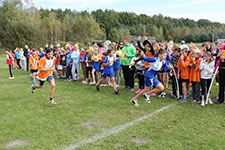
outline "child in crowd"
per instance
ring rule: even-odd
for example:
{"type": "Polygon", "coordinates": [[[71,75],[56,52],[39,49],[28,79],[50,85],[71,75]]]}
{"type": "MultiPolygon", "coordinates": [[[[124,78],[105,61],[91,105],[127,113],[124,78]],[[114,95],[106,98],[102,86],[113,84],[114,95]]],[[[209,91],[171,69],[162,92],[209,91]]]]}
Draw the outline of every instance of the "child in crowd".
{"type": "Polygon", "coordinates": [[[219,67],[218,71],[219,73],[218,72],[219,76],[219,97],[217,101],[216,100],[215,104],[219,104],[224,103],[224,98],[225,82],[225,77],[224,79],[225,73],[225,45],[224,45],[219,49],[222,50],[218,53],[217,60],[216,68],[219,67]]]}
{"type": "Polygon", "coordinates": [[[39,57],[38,57],[36,49],[32,49],[31,53],[29,57],[29,64],[31,71],[32,76],[31,77],[31,81],[33,82],[33,86],[34,85],[38,84],[36,82],[36,77],[38,73],[38,65],[39,57]]]}
{"type": "Polygon", "coordinates": [[[25,59],[23,48],[20,48],[21,55],[20,60],[21,58],[22,68],[21,70],[26,71],[26,57],[25,59]]]}
{"type": "Polygon", "coordinates": [[[56,57],[55,55],[56,59],[56,63],[57,73],[58,74],[57,78],[61,78],[63,73],[63,66],[59,63],[61,62],[60,59],[61,53],[61,49],[60,48],[56,48],[58,49],[54,52],[56,52],[56,57]]]}
{"type": "Polygon", "coordinates": [[[199,103],[200,101],[200,72],[199,67],[201,62],[200,53],[201,53],[199,49],[195,49],[193,52],[193,55],[190,61],[190,74],[189,78],[191,82],[192,80],[192,96],[193,98],[192,102],[195,103],[199,103]]]}
{"type": "MultiPolygon", "coordinates": [[[[117,49],[116,50],[114,56],[114,62],[113,66],[115,78],[115,81],[118,87],[120,84],[120,78],[121,64],[121,59],[122,53],[121,55],[121,50],[117,49]]],[[[122,44],[121,42],[120,44],[122,44]]]]}
{"type": "Polygon", "coordinates": [[[79,81],[80,73],[80,61],[79,63],[80,55],[79,48],[78,44],[75,44],[73,49],[72,50],[71,59],[73,60],[72,69],[72,74],[73,80],[71,81],[79,81]],[[75,77],[75,73],[76,71],[76,75],[75,77]]]}
{"type": "Polygon", "coordinates": [[[10,75],[9,79],[12,80],[10,79],[14,79],[13,68],[13,56],[10,50],[8,48],[6,51],[7,60],[6,63],[9,67],[9,71],[10,75]]]}
{"type": "MultiPolygon", "coordinates": [[[[175,73],[173,71],[172,74],[171,78],[172,80],[172,98],[180,98],[176,96],[178,96],[177,89],[178,88],[176,82],[175,75],[176,72],[176,77],[178,72],[177,64],[180,57],[180,49],[178,46],[174,51],[174,52],[171,56],[170,62],[171,64],[174,68],[175,73]]],[[[182,95],[182,86],[179,86],[180,84],[178,83],[179,89],[180,93],[178,94],[182,95]]],[[[178,82],[180,82],[179,81],[177,78],[178,82]]]]}
{"type": "MultiPolygon", "coordinates": [[[[139,82],[139,88],[135,93],[137,94],[143,91],[144,89],[144,78],[145,64],[144,60],[142,60],[138,61],[135,65],[136,70],[136,74],[138,78],[139,82]]],[[[136,60],[141,58],[144,57],[144,53],[142,52],[140,48],[136,48],[136,56],[133,58],[132,59],[131,63],[132,65],[135,61],[136,60]]]]}
{"type": "Polygon", "coordinates": [[[187,102],[187,95],[188,89],[189,79],[189,75],[190,67],[189,69],[190,62],[190,58],[188,56],[188,50],[189,49],[185,48],[182,50],[182,54],[179,59],[177,64],[178,72],[178,79],[180,79],[182,84],[183,98],[179,101],[183,103],[183,102],[187,102]]]}
{"type": "Polygon", "coordinates": [[[15,55],[18,68],[21,69],[20,61],[21,59],[21,53],[19,48],[16,48],[16,52],[15,55]]]}
{"type": "Polygon", "coordinates": [[[80,51],[80,61],[79,59],[80,62],[83,74],[83,81],[81,82],[85,82],[86,76],[86,68],[85,59],[86,55],[85,57],[86,54],[83,48],[81,48],[80,51]]]}
{"type": "Polygon", "coordinates": [[[43,58],[45,55],[45,53],[43,49],[44,48],[40,48],[40,55],[39,59],[43,58]]]}
{"type": "MultiPolygon", "coordinates": [[[[165,50],[161,49],[160,49],[158,53],[158,57],[152,57],[154,58],[147,57],[141,58],[145,60],[143,61],[148,61],[150,64],[150,68],[146,71],[145,76],[145,89],[138,94],[133,98],[132,97],[131,101],[135,106],[139,106],[137,102],[138,98],[143,95],[147,103],[149,103],[151,102],[149,97],[146,95],[150,95],[153,93],[158,93],[162,91],[163,91],[164,87],[155,77],[157,74],[163,67],[166,72],[169,68],[173,68],[172,67],[170,64],[169,66],[166,60],[165,61],[167,53],[165,50]],[[151,87],[152,87],[155,86],[155,88],[150,91],[151,87]]],[[[141,59],[139,59],[135,61],[135,63],[139,61],[141,59]]],[[[134,62],[133,64],[130,65],[134,65],[134,62]]]]}
{"type": "Polygon", "coordinates": [[[67,52],[65,49],[62,54],[60,56],[60,64],[63,68],[62,72],[60,76],[60,78],[64,78],[65,76],[64,77],[67,66],[67,52]]]}
{"type": "Polygon", "coordinates": [[[97,44],[99,48],[99,52],[101,55],[102,56],[105,51],[105,50],[102,44],[101,43],[97,43],[97,44]]]}
{"type": "Polygon", "coordinates": [[[92,84],[92,72],[91,74],[93,65],[92,58],[92,54],[90,53],[92,53],[88,48],[86,51],[86,57],[85,61],[86,67],[86,81],[82,83],[84,84],[88,84],[89,75],[90,73],[91,79],[91,80],[89,84],[92,84]]]}
{"type": "Polygon", "coordinates": [[[13,52],[13,57],[14,63],[13,64],[15,65],[14,68],[15,69],[20,67],[17,65],[16,52],[17,52],[16,48],[13,52]]]}
{"type": "MultiPolygon", "coordinates": [[[[208,51],[205,55],[205,58],[201,60],[200,67],[199,65],[199,69],[201,72],[201,84],[202,94],[201,99],[202,97],[201,106],[205,106],[206,102],[205,102],[207,94],[208,94],[209,88],[213,74],[214,70],[215,60],[214,62],[213,57],[211,53],[209,52],[208,51]]],[[[214,103],[212,101],[209,97],[209,103],[212,104],[214,103]]]]}
{"type": "Polygon", "coordinates": [[[114,90],[114,94],[118,95],[119,93],[119,91],[117,89],[114,76],[113,67],[114,59],[113,57],[114,53],[113,49],[108,49],[108,52],[107,50],[108,56],[104,59],[103,66],[104,64],[104,69],[102,74],[102,78],[100,79],[96,85],[97,92],[98,91],[100,91],[100,85],[105,79],[107,77],[111,78],[111,81],[113,85],[114,90]]]}
{"type": "Polygon", "coordinates": [[[67,52],[66,57],[66,67],[67,65],[66,72],[66,79],[64,80],[68,81],[72,81],[72,72],[71,74],[72,66],[72,61],[71,56],[70,49],[68,46],[66,49],[67,52]]]}
{"type": "Polygon", "coordinates": [[[100,77],[99,73],[100,71],[101,63],[100,65],[101,59],[101,54],[99,53],[99,49],[97,48],[95,48],[94,51],[92,58],[93,63],[94,61],[92,72],[93,83],[92,81],[91,85],[95,85],[96,83],[95,74],[96,72],[97,77],[97,81],[99,81],[100,77]]]}

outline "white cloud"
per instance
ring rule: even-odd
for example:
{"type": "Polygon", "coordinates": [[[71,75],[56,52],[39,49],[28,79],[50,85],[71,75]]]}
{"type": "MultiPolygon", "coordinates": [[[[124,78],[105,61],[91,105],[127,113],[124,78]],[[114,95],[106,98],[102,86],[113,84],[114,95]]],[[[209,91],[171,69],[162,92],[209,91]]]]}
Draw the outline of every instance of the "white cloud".
{"type": "Polygon", "coordinates": [[[185,3],[173,4],[165,6],[154,8],[149,9],[149,11],[154,11],[152,12],[156,11],[159,11],[165,9],[175,9],[179,8],[192,6],[197,5],[203,4],[215,1],[216,0],[196,0],[198,1],[194,1],[185,3]]]}

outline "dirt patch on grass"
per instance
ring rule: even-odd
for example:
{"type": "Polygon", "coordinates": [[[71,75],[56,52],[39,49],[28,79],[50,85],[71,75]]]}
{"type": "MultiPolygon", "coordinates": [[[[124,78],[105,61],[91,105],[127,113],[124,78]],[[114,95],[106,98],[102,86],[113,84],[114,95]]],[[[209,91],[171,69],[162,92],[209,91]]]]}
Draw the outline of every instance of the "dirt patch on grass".
{"type": "Polygon", "coordinates": [[[93,122],[87,121],[89,122],[81,122],[80,125],[86,127],[90,129],[96,129],[96,128],[93,122]]]}
{"type": "Polygon", "coordinates": [[[120,143],[117,143],[113,145],[116,147],[123,147],[124,145],[120,143]]]}
{"type": "Polygon", "coordinates": [[[7,144],[6,144],[5,148],[8,149],[17,147],[22,146],[30,145],[31,143],[31,142],[24,140],[17,140],[10,142],[7,144]]]}
{"type": "Polygon", "coordinates": [[[131,141],[134,142],[139,145],[145,144],[152,141],[151,139],[143,138],[131,138],[131,141]]]}

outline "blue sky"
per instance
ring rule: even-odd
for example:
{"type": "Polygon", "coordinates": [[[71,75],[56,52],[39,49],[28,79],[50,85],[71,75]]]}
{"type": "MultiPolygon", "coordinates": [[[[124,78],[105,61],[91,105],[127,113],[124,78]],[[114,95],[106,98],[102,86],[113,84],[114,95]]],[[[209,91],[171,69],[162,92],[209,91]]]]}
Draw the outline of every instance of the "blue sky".
{"type": "Polygon", "coordinates": [[[54,8],[54,9],[59,8],[63,9],[68,8],[79,11],[84,10],[92,11],[98,9],[113,9],[117,11],[123,11],[134,12],[138,14],[146,14],[149,16],[156,14],[161,14],[165,16],[169,16],[175,18],[188,18],[196,20],[201,19],[207,19],[211,21],[215,21],[225,23],[225,16],[224,12],[225,6],[225,0],[33,0],[35,7],[40,8],[40,7],[49,9],[54,8]]]}

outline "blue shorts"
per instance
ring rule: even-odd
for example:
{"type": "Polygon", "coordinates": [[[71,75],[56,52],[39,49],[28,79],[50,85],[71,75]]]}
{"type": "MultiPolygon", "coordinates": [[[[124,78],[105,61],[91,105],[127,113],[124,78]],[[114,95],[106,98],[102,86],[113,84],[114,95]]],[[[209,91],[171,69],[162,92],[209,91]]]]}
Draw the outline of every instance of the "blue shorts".
{"type": "Polygon", "coordinates": [[[111,78],[112,77],[114,77],[114,73],[115,72],[111,71],[108,73],[103,72],[102,74],[102,78],[106,78],[107,76],[111,78]]]}
{"type": "Polygon", "coordinates": [[[97,72],[101,72],[100,71],[101,64],[100,63],[94,62],[93,66],[93,70],[94,68],[97,72]]]}
{"type": "Polygon", "coordinates": [[[150,78],[145,76],[145,86],[150,87],[157,86],[160,82],[154,77],[150,78]]]}
{"type": "MultiPolygon", "coordinates": [[[[49,82],[52,80],[54,80],[54,78],[51,74],[50,76],[48,76],[46,80],[49,82]]],[[[42,86],[43,86],[45,81],[39,80],[39,85],[42,86]]]]}
{"type": "Polygon", "coordinates": [[[66,71],[67,67],[63,67],[63,71],[66,71]]]}

